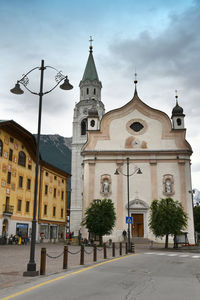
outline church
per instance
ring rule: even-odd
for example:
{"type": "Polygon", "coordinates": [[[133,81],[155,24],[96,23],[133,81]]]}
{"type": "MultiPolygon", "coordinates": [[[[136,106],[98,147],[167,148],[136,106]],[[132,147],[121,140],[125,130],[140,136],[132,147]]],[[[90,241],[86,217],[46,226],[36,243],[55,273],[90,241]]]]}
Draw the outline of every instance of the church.
{"type": "Polygon", "coordinates": [[[123,106],[105,113],[104,105],[101,99],[101,92],[102,84],[98,77],[93,55],[93,48],[90,44],[88,61],[80,85],[80,100],[74,108],[72,147],[72,180],[71,211],[71,230],[76,236],[80,230],[83,237],[87,239],[88,235],[87,229],[80,226],[86,209],[94,199],[110,198],[114,204],[117,217],[115,227],[111,235],[104,237],[106,242],[109,238],[119,242],[122,238],[122,231],[127,229],[126,219],[128,215],[134,218],[130,231],[131,237],[137,237],[160,241],[154,237],[149,228],[149,222],[150,206],[153,200],[170,197],[181,202],[185,211],[188,215],[188,225],[186,229],[190,243],[194,243],[193,212],[193,206],[190,191],[192,190],[191,183],[191,164],[190,157],[192,153],[191,147],[185,138],[186,130],[184,123],[185,116],[182,108],[178,103],[178,98],[176,94],[176,105],[172,110],[171,121],[167,114],[144,103],[139,97],[137,90],[137,79],[134,83],[133,98],[123,106]]]}

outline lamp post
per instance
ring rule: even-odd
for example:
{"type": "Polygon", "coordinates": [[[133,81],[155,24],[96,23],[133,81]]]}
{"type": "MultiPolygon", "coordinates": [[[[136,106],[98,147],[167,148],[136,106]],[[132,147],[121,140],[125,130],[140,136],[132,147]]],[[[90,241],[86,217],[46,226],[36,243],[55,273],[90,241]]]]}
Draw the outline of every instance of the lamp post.
{"type": "Polygon", "coordinates": [[[196,245],[196,234],[195,230],[194,215],[194,196],[193,195],[195,194],[195,190],[194,189],[190,190],[187,192],[191,194],[192,204],[192,210],[193,220],[194,234],[194,241],[196,245]]]}
{"type": "Polygon", "coordinates": [[[39,159],[40,139],[41,122],[42,104],[42,100],[43,96],[51,92],[64,80],[63,84],[60,85],[60,88],[64,90],[69,90],[74,87],[69,83],[67,76],[64,76],[61,71],[59,71],[53,67],[49,66],[44,66],[44,60],[41,60],[41,67],[36,67],[31,70],[27,73],[19,80],[17,82],[14,88],[10,90],[13,93],[19,95],[23,94],[25,92],[21,89],[20,84],[21,84],[32,94],[39,96],[39,102],[38,125],[37,144],[36,153],[36,157],[35,178],[34,197],[33,210],[32,229],[31,236],[30,259],[27,265],[27,270],[22,274],[25,276],[36,276],[40,274],[37,270],[36,272],[35,254],[36,232],[36,225],[37,219],[36,221],[37,202],[38,180],[39,159]],[[56,85],[48,91],[44,92],[43,89],[44,71],[48,68],[55,70],[57,73],[55,77],[56,85]],[[30,83],[29,82],[28,74],[35,70],[40,70],[40,88],[39,93],[31,90],[26,86],[30,83]]]}
{"type": "MultiPolygon", "coordinates": [[[[127,177],[127,197],[128,213],[128,218],[130,218],[130,202],[129,185],[129,180],[130,176],[134,175],[135,174],[142,174],[142,172],[140,168],[136,167],[133,173],[130,174],[129,169],[130,160],[128,156],[126,159],[127,167],[127,173],[125,174],[119,169],[121,168],[117,168],[114,174],[117,175],[119,175],[121,173],[122,175],[127,177]]],[[[130,223],[128,223],[128,251],[131,252],[130,234],[130,223]]]]}

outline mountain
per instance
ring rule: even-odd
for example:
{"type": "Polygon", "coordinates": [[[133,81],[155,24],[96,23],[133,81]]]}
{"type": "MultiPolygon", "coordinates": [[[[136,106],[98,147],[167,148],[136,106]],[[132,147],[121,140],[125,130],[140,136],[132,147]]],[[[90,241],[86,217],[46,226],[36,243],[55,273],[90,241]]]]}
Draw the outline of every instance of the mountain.
{"type": "MultiPolygon", "coordinates": [[[[71,174],[71,148],[72,138],[66,138],[56,134],[57,135],[41,135],[40,138],[40,153],[43,160],[49,163],[62,170],[71,174]]],[[[37,137],[37,134],[33,136],[37,137]]]]}

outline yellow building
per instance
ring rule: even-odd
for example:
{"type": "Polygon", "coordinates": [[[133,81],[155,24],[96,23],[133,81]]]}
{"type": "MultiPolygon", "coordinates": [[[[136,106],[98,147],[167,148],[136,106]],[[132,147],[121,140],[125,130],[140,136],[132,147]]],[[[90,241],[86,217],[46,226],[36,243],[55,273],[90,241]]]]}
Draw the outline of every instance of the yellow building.
{"type": "MultiPolygon", "coordinates": [[[[34,136],[28,131],[12,120],[10,121],[0,121],[0,237],[9,237],[12,235],[20,235],[23,237],[29,237],[31,233],[33,212],[35,173],[36,149],[36,144],[34,136]]],[[[67,186],[69,174],[45,162],[40,159],[39,175],[39,184],[37,202],[37,219],[38,223],[36,239],[57,239],[65,237],[66,216],[67,206],[67,186]]]]}

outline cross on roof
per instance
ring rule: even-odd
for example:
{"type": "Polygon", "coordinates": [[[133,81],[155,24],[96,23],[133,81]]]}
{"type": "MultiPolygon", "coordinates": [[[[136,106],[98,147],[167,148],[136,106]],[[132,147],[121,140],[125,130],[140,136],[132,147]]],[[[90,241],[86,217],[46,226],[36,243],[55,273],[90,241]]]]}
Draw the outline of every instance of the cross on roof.
{"type": "Polygon", "coordinates": [[[89,39],[90,45],[91,47],[92,45],[93,40],[94,41],[92,38],[92,36],[90,36],[90,41],[89,39]]]}

